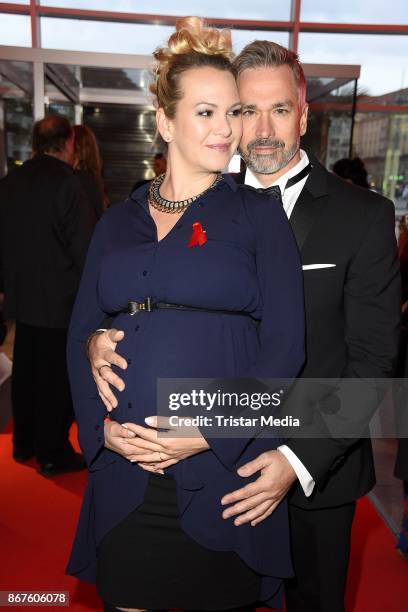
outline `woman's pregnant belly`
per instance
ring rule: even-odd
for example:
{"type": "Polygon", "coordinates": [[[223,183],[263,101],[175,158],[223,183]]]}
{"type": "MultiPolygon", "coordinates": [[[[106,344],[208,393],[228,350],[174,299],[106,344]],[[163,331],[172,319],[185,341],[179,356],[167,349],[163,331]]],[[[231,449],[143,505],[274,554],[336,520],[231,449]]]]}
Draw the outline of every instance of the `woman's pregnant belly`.
{"type": "MultiPolygon", "coordinates": [[[[239,377],[251,364],[256,358],[259,346],[255,324],[250,317],[237,315],[220,315],[208,313],[184,312],[159,310],[151,313],[140,313],[133,316],[121,315],[114,321],[113,326],[125,331],[125,339],[117,345],[117,351],[128,360],[128,368],[124,370],[115,369],[123,379],[127,388],[121,393],[117,392],[119,405],[115,412],[115,418],[120,421],[130,420],[143,423],[146,416],[157,414],[157,386],[161,379],[183,379],[183,388],[197,388],[200,379],[225,378],[239,377]]],[[[166,380],[166,389],[170,390],[173,385],[166,380]]]]}

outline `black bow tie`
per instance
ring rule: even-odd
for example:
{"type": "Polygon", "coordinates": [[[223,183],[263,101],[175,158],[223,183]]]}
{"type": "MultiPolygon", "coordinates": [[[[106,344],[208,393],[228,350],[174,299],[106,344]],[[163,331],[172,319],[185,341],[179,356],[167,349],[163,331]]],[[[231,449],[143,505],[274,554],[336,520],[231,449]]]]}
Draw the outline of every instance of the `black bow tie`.
{"type": "MultiPolygon", "coordinates": [[[[312,166],[310,162],[310,163],[297,174],[289,179],[288,180],[285,186],[285,190],[291,187],[300,181],[304,178],[311,172],[312,166]]],[[[283,204],[282,195],[279,185],[274,185],[267,188],[257,188],[256,191],[270,195],[274,197],[283,204]]]]}
{"type": "Polygon", "coordinates": [[[272,196],[276,199],[282,204],[282,202],[283,204],[281,191],[279,185],[275,185],[267,188],[257,188],[257,192],[263,193],[272,196]]]}

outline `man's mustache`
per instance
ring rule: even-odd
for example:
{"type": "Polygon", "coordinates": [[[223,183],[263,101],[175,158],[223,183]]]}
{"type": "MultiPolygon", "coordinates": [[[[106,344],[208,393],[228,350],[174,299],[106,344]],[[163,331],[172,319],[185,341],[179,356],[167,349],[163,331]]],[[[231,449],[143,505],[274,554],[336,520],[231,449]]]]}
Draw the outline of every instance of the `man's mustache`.
{"type": "Polygon", "coordinates": [[[252,151],[255,148],[261,147],[280,148],[284,149],[286,144],[282,141],[274,139],[266,138],[260,138],[250,142],[247,146],[248,151],[252,151]]]}

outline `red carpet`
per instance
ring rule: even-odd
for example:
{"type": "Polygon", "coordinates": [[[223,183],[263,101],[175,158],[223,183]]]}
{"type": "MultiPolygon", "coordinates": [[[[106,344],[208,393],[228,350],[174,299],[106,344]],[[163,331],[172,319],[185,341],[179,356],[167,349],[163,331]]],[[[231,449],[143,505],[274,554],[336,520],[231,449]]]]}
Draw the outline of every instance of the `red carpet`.
{"type": "MultiPolygon", "coordinates": [[[[64,575],[64,569],[68,556],[75,527],[86,476],[85,472],[69,475],[64,475],[48,480],[37,474],[34,461],[24,465],[13,462],[11,458],[11,433],[2,433],[0,439],[0,590],[69,591],[71,600],[69,609],[78,612],[101,610],[101,604],[93,586],[81,583],[64,575]]],[[[359,503],[353,536],[351,568],[347,598],[347,612],[402,612],[408,609],[408,564],[395,552],[395,540],[369,501],[365,499],[359,503]]],[[[45,610],[45,607],[32,607],[33,610],[45,610]]]]}

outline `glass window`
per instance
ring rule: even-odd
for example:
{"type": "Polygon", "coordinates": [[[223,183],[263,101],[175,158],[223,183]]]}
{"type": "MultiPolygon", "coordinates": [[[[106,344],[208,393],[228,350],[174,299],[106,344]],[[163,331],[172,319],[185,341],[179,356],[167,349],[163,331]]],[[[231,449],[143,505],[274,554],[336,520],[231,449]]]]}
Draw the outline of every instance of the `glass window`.
{"type": "Polygon", "coordinates": [[[235,53],[239,53],[245,45],[257,39],[273,41],[286,47],[289,45],[289,32],[273,31],[260,31],[238,30],[232,30],[232,34],[233,48],[235,53]]]}
{"type": "MultiPolygon", "coordinates": [[[[167,26],[109,22],[41,17],[41,40],[43,48],[120,53],[151,54],[156,47],[164,43],[174,30],[174,26],[167,26]],[[72,37],[72,31],[75,31],[75,38],[72,37]]],[[[288,32],[232,30],[234,51],[238,52],[247,44],[256,39],[272,40],[287,47],[289,39],[288,32]]]]}
{"type": "Polygon", "coordinates": [[[364,161],[368,174],[368,178],[372,187],[394,201],[396,208],[397,216],[406,213],[408,206],[408,114],[398,113],[366,112],[356,114],[353,142],[353,154],[358,156],[364,161]]]}
{"type": "Polygon", "coordinates": [[[250,3],[246,0],[237,0],[233,3],[221,2],[217,0],[207,0],[203,2],[199,0],[174,0],[170,3],[159,0],[150,0],[146,2],[142,0],[102,0],[41,0],[41,5],[59,7],[123,12],[174,15],[194,15],[208,17],[273,20],[290,20],[290,0],[282,0],[275,2],[268,0],[259,0],[255,3],[250,3]]]}
{"type": "Polygon", "coordinates": [[[5,14],[1,14],[0,23],[0,45],[27,46],[31,46],[31,36],[30,17],[23,15],[5,14]]]}
{"type": "Polygon", "coordinates": [[[0,60],[0,128],[3,132],[3,137],[0,142],[0,178],[5,173],[20,165],[31,156],[32,105],[33,77],[33,68],[31,62],[24,62],[0,60]]]}
{"type": "Polygon", "coordinates": [[[304,33],[299,36],[299,52],[301,61],[309,63],[348,64],[361,64],[361,76],[359,80],[359,91],[368,95],[381,95],[408,87],[408,36],[340,34],[326,34],[304,33]]]}
{"type": "Polygon", "coordinates": [[[151,54],[153,50],[167,40],[174,28],[170,26],[163,26],[80,20],[42,17],[41,22],[41,39],[43,48],[118,53],[151,54]],[[71,35],[75,31],[75,36],[71,35]]]}
{"type": "Polygon", "coordinates": [[[58,102],[51,102],[48,104],[46,104],[45,113],[47,115],[54,115],[56,114],[65,117],[69,120],[71,124],[75,124],[75,109],[74,105],[68,103],[58,102]]]}
{"type": "Polygon", "coordinates": [[[340,159],[349,156],[352,122],[352,106],[354,87],[354,81],[349,82],[337,88],[331,88],[337,81],[330,79],[321,79],[313,77],[307,77],[307,84],[308,100],[310,101],[307,132],[302,138],[302,145],[305,149],[314,153],[327,168],[331,169],[334,163],[340,159]]]}
{"type": "Polygon", "coordinates": [[[344,0],[337,3],[324,0],[302,0],[301,5],[301,21],[344,23],[366,23],[389,24],[404,24],[408,23],[408,13],[406,0],[393,0],[391,4],[380,0],[344,0]]]}
{"type": "Polygon", "coordinates": [[[26,98],[10,98],[4,100],[5,126],[5,141],[7,165],[7,171],[11,171],[14,168],[19,166],[25,161],[30,158],[32,149],[31,150],[32,116],[32,103],[26,98]]]}

